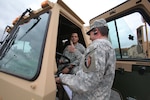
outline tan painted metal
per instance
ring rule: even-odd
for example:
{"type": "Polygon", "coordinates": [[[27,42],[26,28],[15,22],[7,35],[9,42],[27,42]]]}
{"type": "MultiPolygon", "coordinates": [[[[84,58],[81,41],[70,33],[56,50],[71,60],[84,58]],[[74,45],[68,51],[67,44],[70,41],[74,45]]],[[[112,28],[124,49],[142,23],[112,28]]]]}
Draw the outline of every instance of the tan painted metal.
{"type": "Polygon", "coordinates": [[[94,20],[102,18],[106,18],[106,20],[114,19],[119,17],[121,15],[125,14],[126,12],[126,14],[130,11],[134,10],[136,8],[140,8],[144,10],[146,14],[148,14],[150,16],[149,1],[147,0],[128,0],[122,4],[115,7],[97,16],[90,20],[90,22],[91,24],[94,20]]]}

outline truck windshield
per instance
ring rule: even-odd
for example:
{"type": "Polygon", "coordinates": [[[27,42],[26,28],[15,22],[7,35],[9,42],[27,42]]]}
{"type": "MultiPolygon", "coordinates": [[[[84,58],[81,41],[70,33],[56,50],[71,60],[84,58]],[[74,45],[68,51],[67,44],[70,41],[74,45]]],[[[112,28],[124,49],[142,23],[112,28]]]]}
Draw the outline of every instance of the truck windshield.
{"type": "Polygon", "coordinates": [[[32,19],[27,23],[17,26],[19,27],[16,38],[13,44],[6,54],[0,61],[0,71],[17,76],[28,80],[32,80],[35,79],[39,72],[38,72],[40,68],[42,54],[44,42],[45,42],[46,33],[49,17],[49,13],[47,13],[40,15],[38,18],[40,18],[40,22],[37,18],[34,19],[32,19]]]}

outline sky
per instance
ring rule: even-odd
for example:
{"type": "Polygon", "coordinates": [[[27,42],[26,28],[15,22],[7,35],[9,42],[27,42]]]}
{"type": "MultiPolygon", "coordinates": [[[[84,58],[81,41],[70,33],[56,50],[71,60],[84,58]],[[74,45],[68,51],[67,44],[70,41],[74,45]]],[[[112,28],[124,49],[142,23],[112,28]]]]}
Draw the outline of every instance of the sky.
{"type": "MultiPolygon", "coordinates": [[[[125,1],[126,0],[113,0],[113,3],[112,0],[62,0],[81,18],[85,23],[85,25],[89,25],[89,20],[98,15],[108,10],[121,3],[125,1]]],[[[41,7],[41,2],[45,0],[2,0],[0,2],[0,10],[1,14],[0,19],[0,33],[7,25],[11,25],[13,20],[28,8],[33,8],[31,9],[35,10],[41,7]]],[[[49,0],[52,2],[57,2],[57,0],[49,0]]]]}

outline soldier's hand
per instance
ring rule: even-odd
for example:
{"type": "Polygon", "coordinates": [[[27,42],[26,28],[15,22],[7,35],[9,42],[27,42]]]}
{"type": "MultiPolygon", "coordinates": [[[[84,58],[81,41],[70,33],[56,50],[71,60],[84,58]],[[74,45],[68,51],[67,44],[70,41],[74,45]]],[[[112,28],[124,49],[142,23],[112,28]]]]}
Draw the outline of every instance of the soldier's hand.
{"type": "Polygon", "coordinates": [[[63,74],[66,74],[70,72],[70,69],[66,67],[66,69],[65,67],[62,71],[63,74]]]}
{"type": "Polygon", "coordinates": [[[75,47],[72,41],[70,41],[71,46],[70,44],[68,47],[68,51],[73,53],[74,51],[75,53],[75,47]]]}
{"type": "Polygon", "coordinates": [[[70,45],[69,47],[68,45],[68,51],[72,53],[75,51],[75,48],[70,45]]]}
{"type": "Polygon", "coordinates": [[[59,60],[59,64],[62,64],[63,62],[63,60],[59,60]]]}
{"type": "Polygon", "coordinates": [[[57,84],[60,84],[61,82],[60,78],[58,77],[56,77],[55,80],[57,84]]]}

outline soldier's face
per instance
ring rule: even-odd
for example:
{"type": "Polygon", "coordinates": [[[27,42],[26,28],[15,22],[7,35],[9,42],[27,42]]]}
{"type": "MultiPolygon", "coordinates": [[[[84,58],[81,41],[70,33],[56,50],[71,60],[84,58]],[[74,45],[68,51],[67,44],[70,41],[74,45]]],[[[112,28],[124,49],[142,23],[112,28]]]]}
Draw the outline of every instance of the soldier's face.
{"type": "Polygon", "coordinates": [[[73,33],[71,37],[71,41],[74,43],[72,44],[76,44],[78,41],[79,40],[78,35],[77,33],[73,33]]]}
{"type": "Polygon", "coordinates": [[[91,31],[90,34],[90,40],[92,40],[93,41],[95,36],[94,35],[91,31]]]}
{"type": "Polygon", "coordinates": [[[97,31],[94,29],[91,31],[89,37],[90,35],[90,40],[93,40],[91,41],[95,40],[95,35],[97,34],[93,34],[97,31]]]}

